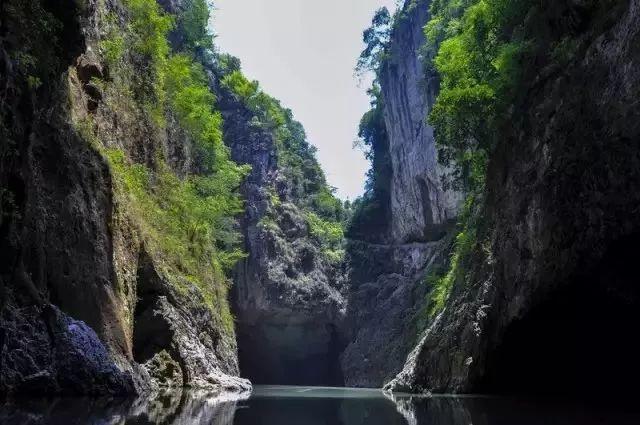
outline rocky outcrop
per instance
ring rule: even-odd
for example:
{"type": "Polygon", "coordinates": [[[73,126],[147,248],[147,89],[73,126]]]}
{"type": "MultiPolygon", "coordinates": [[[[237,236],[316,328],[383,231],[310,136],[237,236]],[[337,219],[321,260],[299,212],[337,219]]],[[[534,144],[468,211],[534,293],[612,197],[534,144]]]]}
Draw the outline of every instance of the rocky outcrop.
{"type": "Polygon", "coordinates": [[[432,71],[425,73],[425,61],[431,59],[423,57],[421,50],[425,41],[423,27],[429,19],[430,0],[408,1],[394,24],[387,52],[388,57],[382,63],[379,76],[384,102],[384,115],[389,145],[389,155],[392,172],[390,184],[391,238],[396,243],[437,240],[443,236],[447,224],[455,220],[461,199],[461,194],[443,185],[443,177],[447,176],[446,170],[439,164],[433,129],[425,120],[435,101],[439,85],[437,74],[432,71]]]}
{"type": "Polygon", "coordinates": [[[634,348],[628,337],[639,323],[638,308],[640,304],[634,258],[640,229],[637,212],[640,207],[640,128],[638,124],[640,76],[636,66],[640,58],[640,1],[619,2],[596,17],[580,12],[581,6],[570,2],[566,16],[572,16],[581,32],[572,61],[561,67],[552,63],[539,71],[528,92],[520,123],[507,132],[490,163],[484,214],[489,224],[485,244],[491,251],[474,257],[467,281],[457,283],[446,309],[431,326],[409,359],[402,373],[386,387],[393,391],[421,391],[556,392],[587,393],[608,387],[630,392],[640,372],[629,354],[634,348]]]}
{"type": "Polygon", "coordinates": [[[247,258],[240,261],[235,269],[232,296],[237,325],[240,362],[243,375],[255,383],[278,384],[343,385],[337,359],[342,345],[341,330],[345,307],[343,294],[344,278],[341,263],[333,264],[324,254],[320,245],[311,234],[305,214],[300,204],[303,200],[290,186],[278,164],[278,152],[273,132],[253,123],[254,114],[232,94],[220,89],[220,106],[225,120],[224,131],[235,161],[252,165],[252,171],[243,185],[242,190],[246,200],[246,212],[240,220],[247,258]]]}
{"type": "Polygon", "coordinates": [[[142,255],[138,264],[138,284],[137,289],[138,299],[135,311],[133,342],[133,354],[135,361],[143,365],[152,377],[156,378],[152,384],[161,387],[189,386],[195,388],[212,390],[245,391],[250,389],[250,382],[236,377],[239,373],[235,344],[235,340],[230,340],[215,322],[201,293],[194,288],[185,293],[176,289],[175,282],[159,274],[151,258],[147,255],[142,255]]]}
{"type": "Polygon", "coordinates": [[[79,394],[118,394],[122,392],[131,392],[135,389],[132,377],[116,367],[109,353],[94,331],[83,322],[72,319],[50,303],[41,307],[33,306],[20,309],[10,305],[2,311],[2,342],[3,348],[0,359],[2,366],[1,382],[3,390],[10,393],[20,393],[43,394],[59,392],[63,390],[79,394]]]}
{"type": "Polygon", "coordinates": [[[424,278],[430,269],[444,265],[451,240],[447,237],[435,242],[400,245],[378,245],[351,241],[349,249],[350,279],[349,314],[348,318],[349,342],[341,357],[341,362],[346,386],[365,387],[380,387],[391,379],[401,370],[407,355],[415,345],[420,330],[416,322],[426,301],[426,297],[430,289],[424,278]]]}
{"type": "Polygon", "coordinates": [[[108,354],[105,346],[121,353],[127,349],[126,326],[121,315],[122,303],[115,283],[109,220],[113,207],[108,170],[104,162],[76,133],[68,121],[68,111],[64,102],[68,93],[64,82],[66,69],[84,49],[85,40],[80,29],[81,17],[78,10],[52,7],[46,12],[36,9],[38,13],[49,13],[48,19],[61,22],[67,30],[59,35],[59,44],[51,46],[51,58],[45,52],[40,59],[49,63],[48,73],[41,76],[41,86],[36,89],[37,81],[25,82],[15,55],[17,49],[28,48],[29,44],[18,45],[23,37],[30,37],[37,43],[44,42],[40,33],[23,34],[25,24],[32,17],[21,15],[24,10],[14,4],[5,4],[3,8],[2,23],[7,35],[3,37],[0,52],[1,102],[0,106],[2,163],[0,170],[2,209],[0,214],[2,303],[2,332],[0,352],[0,391],[35,390],[28,382],[40,380],[42,391],[52,390],[125,392],[133,389],[131,376],[126,380],[117,366],[124,356],[108,354]],[[65,356],[57,341],[65,342],[70,353],[87,348],[86,353],[70,356],[66,365],[59,360],[65,356]],[[41,344],[40,348],[25,346],[20,341],[27,333],[41,344]],[[64,313],[52,307],[52,303],[59,307],[64,313]],[[63,53],[60,45],[69,46],[63,53]]]}

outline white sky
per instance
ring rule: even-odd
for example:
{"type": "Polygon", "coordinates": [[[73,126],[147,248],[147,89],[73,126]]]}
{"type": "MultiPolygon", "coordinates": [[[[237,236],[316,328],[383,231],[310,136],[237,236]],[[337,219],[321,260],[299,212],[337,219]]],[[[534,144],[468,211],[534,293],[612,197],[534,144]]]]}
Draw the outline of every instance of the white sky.
{"type": "Polygon", "coordinates": [[[353,199],[363,192],[364,177],[368,164],[360,150],[351,148],[357,136],[357,127],[362,114],[369,109],[369,99],[365,92],[370,82],[364,81],[359,88],[353,71],[357,58],[363,47],[360,33],[369,25],[375,9],[386,5],[392,12],[396,0],[214,0],[213,28],[217,36],[216,43],[220,50],[241,58],[244,73],[251,79],[257,79],[265,91],[281,101],[305,127],[309,141],[318,148],[318,157],[327,177],[329,184],[338,188],[338,196],[353,199]]]}

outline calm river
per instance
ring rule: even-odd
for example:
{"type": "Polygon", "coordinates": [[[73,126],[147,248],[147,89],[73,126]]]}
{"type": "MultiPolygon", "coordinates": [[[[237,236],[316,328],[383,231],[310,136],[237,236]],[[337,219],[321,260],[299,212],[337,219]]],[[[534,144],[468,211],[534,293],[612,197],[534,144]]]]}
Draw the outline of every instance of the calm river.
{"type": "Polygon", "coordinates": [[[181,424],[250,425],[477,425],[545,425],[640,424],[640,417],[634,403],[602,404],[597,402],[583,403],[466,396],[462,397],[438,396],[430,398],[411,396],[388,396],[378,390],[279,386],[256,386],[251,396],[217,396],[191,391],[167,394],[154,399],[86,399],[80,398],[20,399],[4,402],[0,408],[0,424],[181,424]]]}

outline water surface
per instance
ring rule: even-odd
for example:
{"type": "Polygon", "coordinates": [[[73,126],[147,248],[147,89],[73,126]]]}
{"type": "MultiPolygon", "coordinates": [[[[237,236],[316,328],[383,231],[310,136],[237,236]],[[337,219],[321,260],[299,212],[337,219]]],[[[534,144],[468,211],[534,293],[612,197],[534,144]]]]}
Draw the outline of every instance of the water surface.
{"type": "Polygon", "coordinates": [[[152,399],[92,399],[86,398],[18,399],[4,402],[0,409],[0,424],[129,424],[202,424],[225,425],[467,425],[623,425],[640,424],[640,418],[634,402],[613,404],[595,401],[584,403],[561,401],[540,401],[514,398],[437,396],[430,398],[406,395],[390,396],[378,390],[311,387],[271,386],[256,386],[251,395],[217,395],[194,391],[182,391],[167,393],[152,399]]]}

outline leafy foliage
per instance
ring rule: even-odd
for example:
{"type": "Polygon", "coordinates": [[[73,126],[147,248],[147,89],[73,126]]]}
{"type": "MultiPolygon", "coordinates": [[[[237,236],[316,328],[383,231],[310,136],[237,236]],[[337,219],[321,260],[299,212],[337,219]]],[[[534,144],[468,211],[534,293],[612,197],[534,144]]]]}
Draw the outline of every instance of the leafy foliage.
{"type": "MultiPolygon", "coordinates": [[[[253,125],[272,133],[275,141],[278,165],[291,196],[291,200],[304,211],[312,234],[320,243],[326,256],[334,260],[341,258],[341,247],[343,236],[343,222],[346,215],[342,202],[334,196],[334,190],[327,185],[325,178],[316,158],[316,149],[308,143],[305,132],[301,124],[294,120],[292,112],[282,107],[278,101],[262,91],[257,81],[250,81],[241,73],[238,62],[227,56],[222,58],[222,69],[227,72],[222,79],[221,86],[230,92],[254,114],[253,125]]],[[[272,205],[281,202],[272,196],[272,205]]]]}
{"type": "Polygon", "coordinates": [[[220,184],[220,190],[237,187],[242,179],[249,171],[248,166],[239,167],[229,160],[229,152],[223,141],[222,132],[222,117],[218,111],[212,111],[211,107],[215,102],[215,97],[208,87],[206,77],[201,65],[195,62],[188,55],[181,53],[171,56],[168,60],[164,71],[165,77],[165,86],[168,97],[170,109],[175,113],[181,126],[186,129],[199,148],[201,155],[201,164],[208,173],[215,173],[220,184]]]}
{"type": "Polygon", "coordinates": [[[385,6],[377,10],[374,15],[371,22],[371,26],[364,30],[362,36],[365,46],[358,59],[356,67],[356,74],[360,75],[367,71],[377,71],[384,57],[389,40],[392,26],[392,19],[388,9],[385,6]]]}
{"type": "Polygon", "coordinates": [[[330,260],[334,262],[342,259],[344,252],[342,246],[344,238],[344,232],[342,223],[338,221],[324,219],[315,213],[310,211],[305,214],[307,222],[309,225],[311,235],[319,241],[323,249],[323,254],[330,260]]]}
{"type": "Polygon", "coordinates": [[[440,92],[429,118],[436,131],[436,138],[440,148],[441,159],[446,163],[454,162],[457,166],[457,183],[460,188],[473,189],[482,181],[472,177],[483,175],[483,171],[476,173],[473,168],[483,167],[482,161],[495,144],[497,137],[496,130],[506,118],[508,105],[512,103],[521,72],[521,64],[528,42],[509,29],[523,17],[528,0],[509,1],[505,0],[448,1],[442,0],[432,4],[434,16],[425,28],[428,45],[433,49],[438,46],[433,64],[441,77],[440,92]]]}
{"type": "Polygon", "coordinates": [[[201,49],[209,49],[213,48],[213,37],[208,30],[208,26],[210,14],[207,0],[186,0],[184,3],[184,11],[178,16],[177,23],[178,32],[182,37],[183,49],[189,51],[197,51],[201,49]]]}
{"type": "Polygon", "coordinates": [[[301,202],[313,203],[315,198],[324,196],[324,201],[326,204],[326,180],[315,156],[316,148],[308,143],[304,130],[301,124],[293,119],[293,115],[291,111],[282,107],[278,101],[265,93],[260,88],[258,82],[247,80],[238,69],[225,76],[222,80],[222,86],[230,91],[250,109],[255,115],[253,124],[261,128],[271,131],[275,139],[279,169],[283,172],[290,188],[294,199],[301,202]],[[324,191],[324,195],[320,193],[324,191]]]}
{"type": "Polygon", "coordinates": [[[174,18],[170,15],[164,13],[157,2],[150,0],[123,0],[130,14],[129,31],[129,35],[133,50],[138,54],[148,56],[151,62],[160,68],[164,63],[170,51],[170,47],[167,37],[168,32],[174,27],[174,18]]]}
{"type": "Polygon", "coordinates": [[[170,116],[190,139],[196,154],[196,167],[184,177],[179,177],[169,166],[158,147],[152,164],[137,163],[120,149],[98,147],[109,161],[122,208],[135,222],[148,249],[153,250],[155,260],[160,259],[167,274],[175,276],[176,285],[187,284],[198,286],[210,307],[228,330],[232,330],[233,325],[226,298],[228,286],[225,274],[243,254],[239,249],[239,235],[236,229],[235,216],[244,210],[237,189],[250,167],[240,166],[231,161],[229,151],[223,142],[221,114],[214,109],[216,98],[209,88],[208,80],[201,64],[195,59],[200,49],[208,46],[204,40],[211,38],[207,29],[208,11],[205,1],[195,0],[186,2],[187,7],[177,17],[166,14],[154,0],[125,0],[129,21],[124,31],[113,18],[108,26],[107,36],[100,44],[101,51],[110,67],[111,81],[101,82],[116,93],[115,98],[132,99],[134,105],[139,105],[160,131],[164,128],[170,116]],[[175,46],[180,52],[173,51],[169,42],[171,32],[176,26],[185,33],[184,42],[175,46]],[[150,71],[141,75],[133,71],[132,67],[150,71]]]}
{"type": "Polygon", "coordinates": [[[431,317],[442,310],[456,282],[464,282],[468,272],[467,264],[473,255],[481,251],[480,232],[484,232],[481,208],[484,193],[486,166],[504,131],[516,117],[513,113],[523,101],[529,85],[543,65],[565,66],[573,60],[580,48],[580,34],[584,24],[603,10],[616,6],[616,1],[585,1],[580,4],[564,0],[544,4],[530,0],[434,0],[431,6],[432,17],[425,27],[426,42],[425,57],[434,57],[431,70],[428,66],[426,72],[437,71],[441,79],[440,92],[429,118],[436,131],[436,140],[440,148],[441,160],[458,168],[458,185],[469,194],[460,220],[462,229],[458,236],[448,272],[434,281],[429,302],[429,313],[431,317]]]}
{"type": "Polygon", "coordinates": [[[566,0],[544,4],[531,0],[434,0],[431,6],[432,17],[425,27],[427,57],[435,57],[432,64],[441,78],[440,92],[429,118],[435,128],[442,161],[446,163],[455,163],[458,170],[457,183],[464,189],[481,190],[478,168],[491,154],[505,128],[513,118],[511,112],[523,99],[528,85],[543,64],[567,65],[580,49],[579,35],[585,23],[605,10],[620,4],[612,0],[602,1],[588,0],[579,4],[566,0]]]}
{"type": "Polygon", "coordinates": [[[39,0],[8,0],[0,4],[0,10],[2,14],[1,23],[3,27],[3,44],[8,47],[8,53],[16,69],[28,80],[30,88],[38,88],[36,82],[48,81],[50,77],[56,75],[62,65],[63,52],[61,51],[60,38],[64,24],[52,13],[44,7],[39,0]]]}
{"type": "Polygon", "coordinates": [[[378,83],[374,82],[372,87],[368,92],[371,98],[371,109],[362,117],[359,127],[359,137],[361,145],[364,149],[366,158],[371,162],[371,166],[367,173],[367,178],[365,184],[365,194],[354,202],[353,214],[349,222],[348,234],[351,238],[366,239],[372,235],[382,233],[389,221],[389,215],[391,167],[388,148],[388,138],[383,114],[384,106],[382,95],[378,83]]]}

